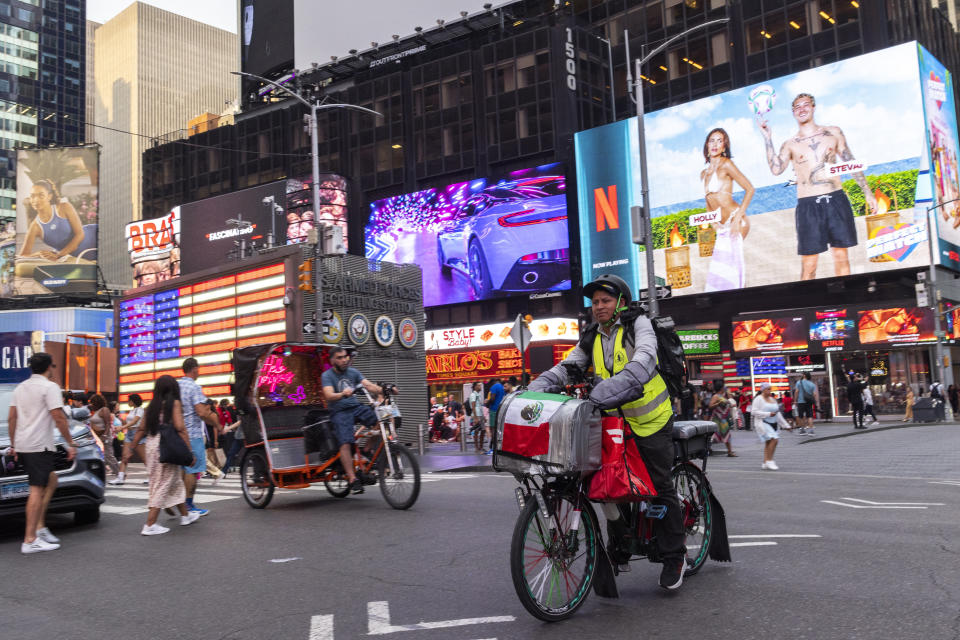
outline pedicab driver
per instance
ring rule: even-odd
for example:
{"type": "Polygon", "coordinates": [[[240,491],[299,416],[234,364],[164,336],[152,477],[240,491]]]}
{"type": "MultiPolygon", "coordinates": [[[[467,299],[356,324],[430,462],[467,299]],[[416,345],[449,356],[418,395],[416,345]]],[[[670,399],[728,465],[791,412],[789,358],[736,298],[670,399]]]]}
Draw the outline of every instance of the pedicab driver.
{"type": "MultiPolygon", "coordinates": [[[[584,287],[583,296],[591,300],[595,324],[586,328],[578,344],[563,362],[542,374],[528,386],[531,391],[556,391],[567,383],[570,368],[585,372],[591,365],[599,380],[588,397],[609,415],[619,415],[621,409],[631,430],[626,436],[634,441],[641,455],[658,494],[657,501],[667,507],[666,515],[654,524],[663,566],[659,581],[661,587],[671,590],[680,588],[686,567],[682,513],[670,475],[674,457],[674,446],[671,432],[673,416],[670,396],[665,383],[656,369],[657,340],[652,324],[646,316],[628,310],[631,299],[629,287],[623,279],[614,275],[602,275],[584,287]]],[[[624,570],[631,554],[618,547],[627,526],[616,505],[603,504],[607,518],[608,546],[612,561],[624,570]]]]}
{"type": "Polygon", "coordinates": [[[351,357],[346,348],[337,346],[330,349],[329,357],[332,368],[322,373],[321,379],[324,397],[328,404],[330,419],[335,431],[340,447],[341,462],[349,482],[349,490],[356,495],[364,492],[363,484],[356,476],[353,463],[352,447],[355,442],[355,424],[371,427],[377,424],[377,418],[370,406],[361,404],[354,394],[357,387],[361,385],[371,393],[379,395],[383,392],[379,386],[370,382],[356,369],[349,366],[351,357]]]}

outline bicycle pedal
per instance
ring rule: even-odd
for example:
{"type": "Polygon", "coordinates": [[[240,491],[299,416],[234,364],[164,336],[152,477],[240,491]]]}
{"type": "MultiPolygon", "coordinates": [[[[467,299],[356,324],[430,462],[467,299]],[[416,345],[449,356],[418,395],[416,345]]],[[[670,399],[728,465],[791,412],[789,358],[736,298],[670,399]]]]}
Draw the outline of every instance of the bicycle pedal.
{"type": "Polygon", "coordinates": [[[663,519],[667,512],[667,505],[648,505],[647,509],[645,514],[647,518],[659,519],[663,519]]]}

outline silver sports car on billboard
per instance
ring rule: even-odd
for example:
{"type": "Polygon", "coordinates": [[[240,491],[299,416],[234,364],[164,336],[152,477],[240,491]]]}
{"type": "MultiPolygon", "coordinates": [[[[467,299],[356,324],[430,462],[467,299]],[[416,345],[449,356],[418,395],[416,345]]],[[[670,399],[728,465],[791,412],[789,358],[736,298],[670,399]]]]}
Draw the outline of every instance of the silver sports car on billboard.
{"type": "Polygon", "coordinates": [[[496,184],[471,197],[465,204],[460,218],[438,234],[438,259],[443,275],[450,275],[454,269],[468,275],[477,299],[489,298],[495,292],[545,291],[570,288],[568,223],[564,176],[542,176],[496,184]]]}

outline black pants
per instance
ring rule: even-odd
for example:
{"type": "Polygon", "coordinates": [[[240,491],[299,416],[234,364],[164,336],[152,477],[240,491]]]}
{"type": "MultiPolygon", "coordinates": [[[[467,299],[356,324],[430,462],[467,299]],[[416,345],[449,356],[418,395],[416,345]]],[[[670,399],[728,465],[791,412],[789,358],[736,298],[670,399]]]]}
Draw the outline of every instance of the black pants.
{"type": "Polygon", "coordinates": [[[864,411],[863,415],[865,416],[869,414],[872,418],[874,422],[877,422],[877,418],[874,411],[872,404],[865,404],[864,411]]]}
{"type": "Polygon", "coordinates": [[[663,519],[654,520],[654,528],[662,560],[684,558],[686,551],[682,509],[671,476],[675,450],[672,438],[672,419],[668,424],[657,432],[647,437],[633,437],[627,440],[635,443],[642,457],[658,495],[654,502],[667,506],[667,512],[663,519]]]}
{"type": "Polygon", "coordinates": [[[853,412],[853,423],[854,427],[862,427],[864,418],[864,405],[861,403],[851,403],[851,407],[853,412]]]}

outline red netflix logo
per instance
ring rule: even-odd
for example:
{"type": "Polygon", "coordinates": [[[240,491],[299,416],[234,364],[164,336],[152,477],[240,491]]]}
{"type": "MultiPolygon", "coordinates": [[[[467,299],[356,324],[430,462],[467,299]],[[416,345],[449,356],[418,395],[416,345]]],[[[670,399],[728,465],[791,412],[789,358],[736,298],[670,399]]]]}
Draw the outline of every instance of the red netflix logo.
{"type": "Polygon", "coordinates": [[[596,228],[596,232],[603,232],[608,226],[610,230],[619,228],[619,217],[617,205],[617,199],[616,184],[607,186],[606,191],[602,188],[594,188],[595,202],[596,228]]]}

